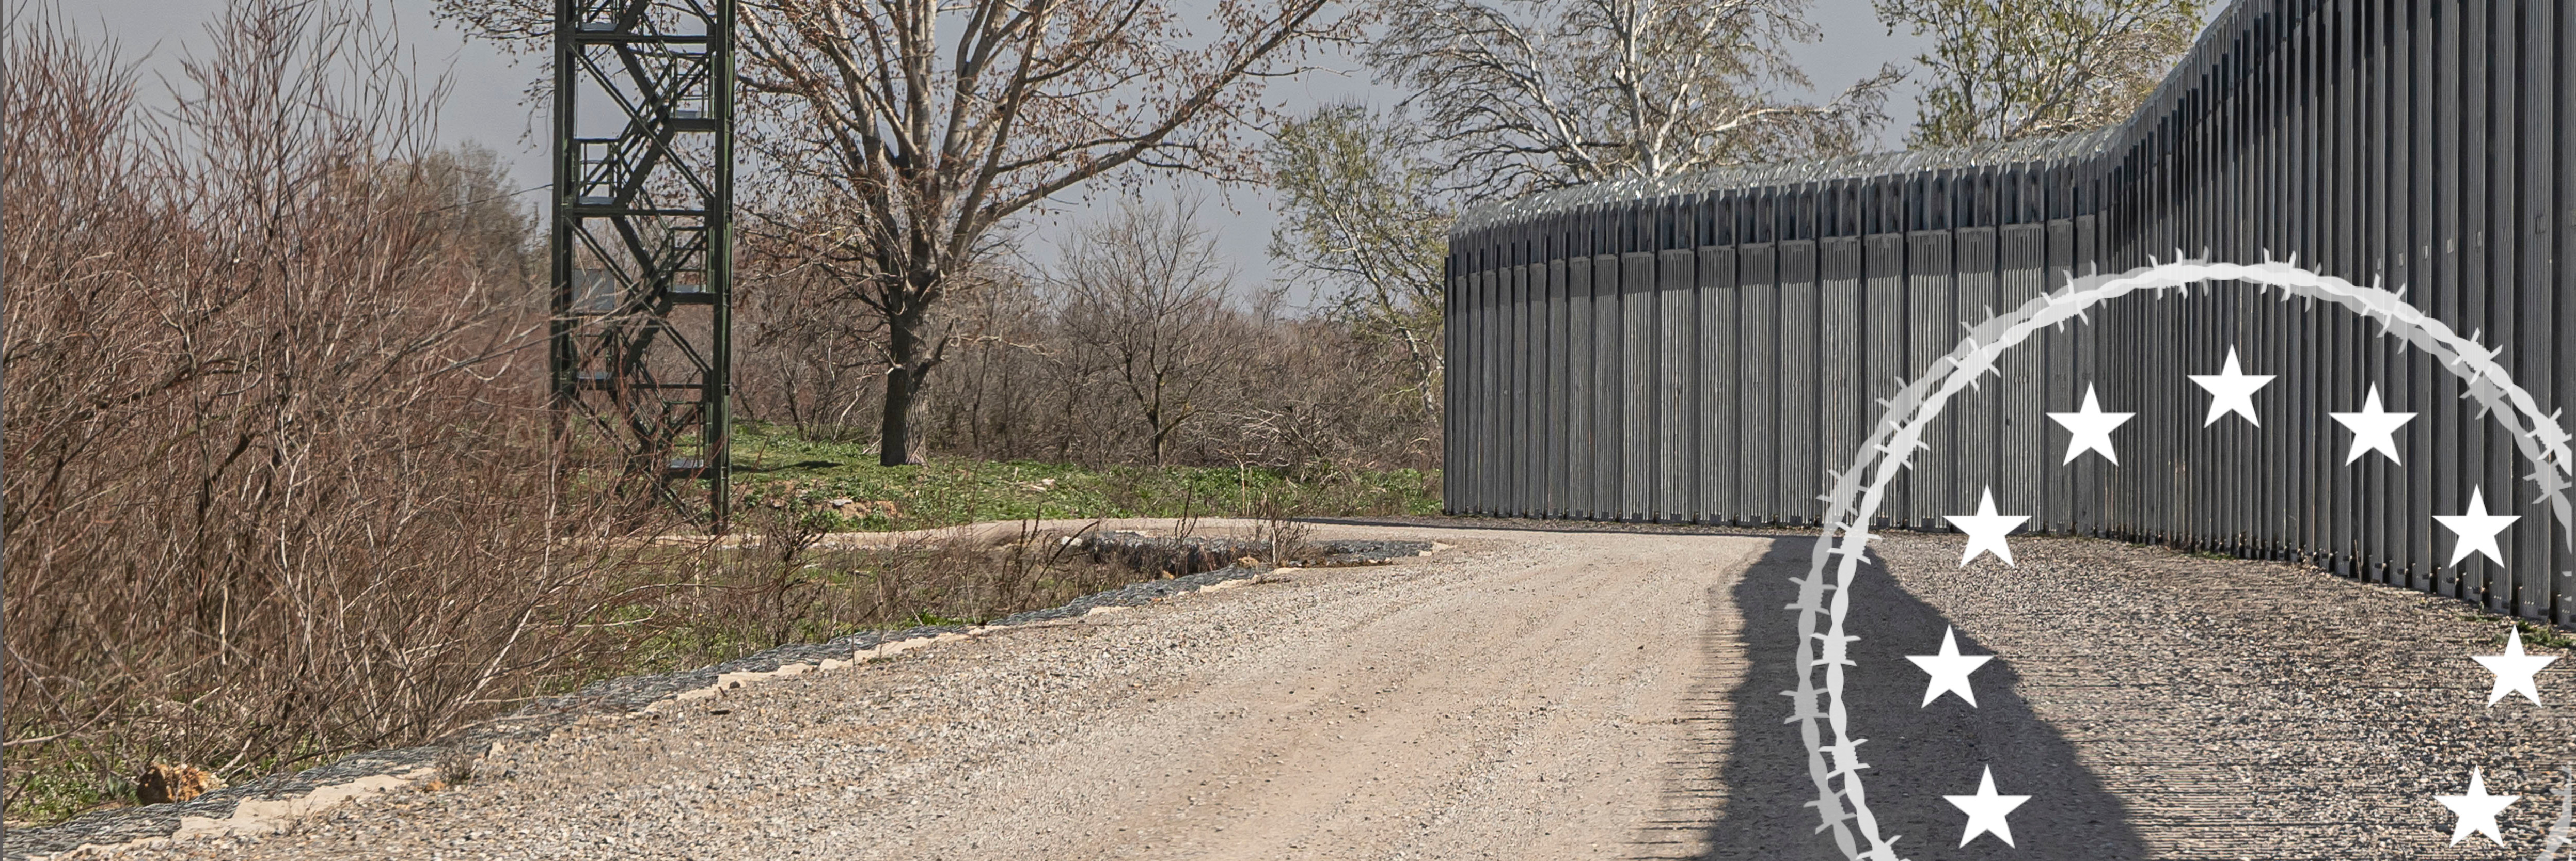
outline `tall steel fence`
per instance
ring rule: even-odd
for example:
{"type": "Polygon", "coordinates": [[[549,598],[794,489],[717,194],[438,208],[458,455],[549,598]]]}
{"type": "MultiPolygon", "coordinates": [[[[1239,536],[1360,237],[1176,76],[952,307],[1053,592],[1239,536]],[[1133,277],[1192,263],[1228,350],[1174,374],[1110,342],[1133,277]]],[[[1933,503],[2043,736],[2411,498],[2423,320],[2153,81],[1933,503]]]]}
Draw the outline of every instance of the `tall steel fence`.
{"type": "MultiPolygon", "coordinates": [[[[1548,193],[1469,213],[1451,236],[1445,500],[1453,513],[1736,524],[1815,524],[1829,471],[1849,464],[1888,397],[1956,347],[1972,325],[2067,283],[2070,272],[2125,270],[2178,256],[2249,263],[2273,257],[2365,285],[2379,283],[2486,346],[2545,409],[2576,401],[2576,295],[2576,111],[2576,3],[2247,0],[2222,13],[2146,106],[2120,127],[2044,142],[1764,166],[1548,193]]],[[[1941,515],[1973,512],[1985,487],[2005,513],[2031,513],[2030,528],[2314,563],[2342,574],[2464,598],[2523,616],[2576,622],[2576,564],[2514,442],[2439,362],[2348,312],[2221,283],[2184,297],[2117,299],[2014,350],[1980,388],[1952,402],[1881,510],[1880,526],[1947,528],[1941,515]],[[2503,535],[2504,563],[2449,562],[2454,539],[2433,517],[2462,513],[2477,491],[2494,511],[2522,515],[2503,535]],[[2402,466],[2376,454],[2346,464],[2352,437],[2327,414],[2358,411],[2374,385],[2390,411],[2419,413],[2398,435],[2402,466]],[[2061,465],[2068,438],[2044,414],[2075,411],[2090,386],[2106,411],[2138,414],[2114,433],[2118,465],[2092,454],[2061,465]],[[2217,373],[2232,349],[2246,372],[2277,377],[2256,395],[2260,427],[2232,416],[2204,428],[2210,400],[2186,375],[2217,373]]]]}

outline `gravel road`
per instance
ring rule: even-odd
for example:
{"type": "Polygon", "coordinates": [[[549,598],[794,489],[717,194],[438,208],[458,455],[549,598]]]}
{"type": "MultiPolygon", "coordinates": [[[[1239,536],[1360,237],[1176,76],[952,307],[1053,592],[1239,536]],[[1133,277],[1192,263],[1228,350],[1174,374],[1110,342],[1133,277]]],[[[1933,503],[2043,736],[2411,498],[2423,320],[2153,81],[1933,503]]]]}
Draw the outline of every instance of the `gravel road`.
{"type": "MultiPolygon", "coordinates": [[[[276,835],[186,841],[140,853],[148,857],[348,858],[1834,858],[1815,828],[1803,748],[1788,717],[1794,644],[1788,577],[1803,570],[1812,535],[1533,528],[1505,521],[1319,526],[1317,538],[1437,540],[1449,549],[1386,567],[1286,571],[1284,581],[1190,594],[1149,606],[989,631],[866,664],[770,680],[633,716],[595,718],[486,758],[476,781],[439,792],[402,791],[353,803],[276,835]]],[[[1877,817],[1908,858],[2535,858],[2558,811],[2559,768],[2576,760],[2576,661],[2540,674],[2547,707],[2485,701],[2492,678],[2468,656],[2496,653],[2507,626],[2460,604],[2278,564],[2204,559],[2098,540],[2015,538],[2020,566],[1958,565],[1959,535],[1893,535],[1876,546],[1889,576],[1865,576],[1852,595],[1855,668],[1847,691],[1877,817]],[[2432,796],[2460,794],[2474,765],[2494,793],[2525,796],[2501,817],[2510,852],[2477,837],[2451,847],[2451,817],[2432,796]],[[1998,656],[1973,676],[1977,707],[1950,697],[1923,707],[1925,676],[1903,657],[1933,653],[1951,626],[1964,653],[1998,656]],[[2033,796],[2009,821],[2017,847],[1986,836],[1960,848],[1964,816],[1940,796],[1971,794],[1984,767],[2004,794],[2033,796]]]]}

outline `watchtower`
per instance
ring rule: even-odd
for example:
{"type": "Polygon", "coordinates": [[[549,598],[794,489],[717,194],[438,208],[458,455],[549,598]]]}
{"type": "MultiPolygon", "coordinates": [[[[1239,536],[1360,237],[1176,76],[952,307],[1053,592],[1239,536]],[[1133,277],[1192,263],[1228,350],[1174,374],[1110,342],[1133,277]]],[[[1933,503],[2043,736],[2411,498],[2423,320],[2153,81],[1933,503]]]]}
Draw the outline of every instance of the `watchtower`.
{"type": "Polygon", "coordinates": [[[593,433],[624,446],[626,467],[619,488],[677,504],[686,502],[689,482],[703,482],[711,531],[723,532],[728,516],[733,84],[733,0],[557,0],[554,36],[551,371],[555,405],[568,432],[593,433]]]}

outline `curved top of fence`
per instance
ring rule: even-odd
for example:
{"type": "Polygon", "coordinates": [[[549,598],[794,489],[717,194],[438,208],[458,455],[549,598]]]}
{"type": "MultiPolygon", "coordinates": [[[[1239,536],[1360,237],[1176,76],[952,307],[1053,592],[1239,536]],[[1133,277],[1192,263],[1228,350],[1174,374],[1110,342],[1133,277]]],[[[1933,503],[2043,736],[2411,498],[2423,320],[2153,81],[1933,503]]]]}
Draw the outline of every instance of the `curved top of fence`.
{"type": "Polygon", "coordinates": [[[2232,0],[2207,23],[2154,92],[2127,119],[2103,128],[2060,137],[1864,154],[1814,160],[1743,164],[1663,177],[1634,177],[1551,190],[1502,201],[1479,203],[1462,212],[1452,231],[1465,232],[1594,204],[1645,200],[1676,195],[1791,185],[1807,182],[1892,176],[1917,172],[2059,160],[2091,160],[2105,155],[2128,139],[2135,128],[2173,110],[2184,92],[2203,85],[2220,56],[2234,50],[2274,51],[2277,43],[2243,43],[2231,37],[2252,32],[2256,19],[2285,13],[2297,18],[2313,9],[2282,9],[2232,0]]]}
{"type": "Polygon", "coordinates": [[[1739,164],[1690,173],[1655,177],[1634,177],[1544,191],[1504,201],[1480,203],[1463,211],[1455,229],[1464,231],[1599,203],[1641,200],[1695,193],[1798,184],[1804,182],[1889,176],[1955,168],[2086,158],[2102,154],[2116,141],[2121,125],[2066,136],[1951,147],[1872,153],[1816,160],[1739,164]]]}

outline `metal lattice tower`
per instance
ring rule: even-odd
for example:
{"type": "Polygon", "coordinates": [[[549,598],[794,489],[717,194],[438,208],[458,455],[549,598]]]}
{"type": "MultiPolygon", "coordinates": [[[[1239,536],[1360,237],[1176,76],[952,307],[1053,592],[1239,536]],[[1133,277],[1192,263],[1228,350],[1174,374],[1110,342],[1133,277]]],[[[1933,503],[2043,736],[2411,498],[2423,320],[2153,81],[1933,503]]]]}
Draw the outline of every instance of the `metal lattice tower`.
{"type": "Polygon", "coordinates": [[[623,445],[627,463],[620,490],[684,505],[692,482],[704,482],[711,530],[723,532],[728,515],[733,64],[733,0],[556,0],[551,365],[555,403],[565,431],[623,445]]]}

